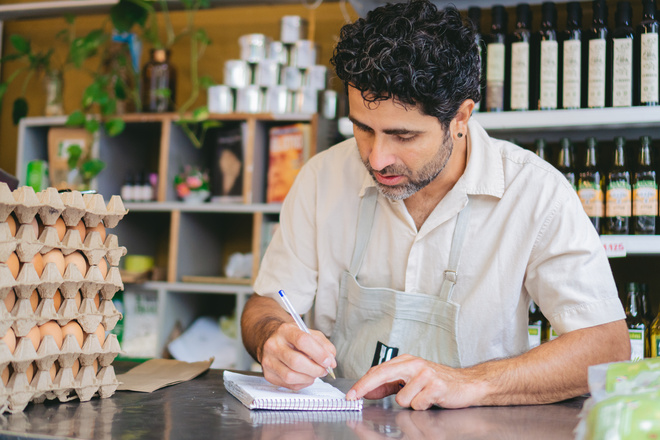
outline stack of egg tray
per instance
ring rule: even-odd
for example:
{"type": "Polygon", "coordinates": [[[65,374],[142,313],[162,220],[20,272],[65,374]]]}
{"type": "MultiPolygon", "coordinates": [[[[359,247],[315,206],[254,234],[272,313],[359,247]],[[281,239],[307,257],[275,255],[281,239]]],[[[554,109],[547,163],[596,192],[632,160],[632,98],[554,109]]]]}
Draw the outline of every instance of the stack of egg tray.
{"type": "Polygon", "coordinates": [[[47,399],[70,400],[77,397],[82,401],[90,400],[97,392],[102,399],[111,396],[119,385],[111,363],[121,351],[116,335],[109,333],[102,347],[94,332],[101,323],[107,332],[113,329],[122,316],[113,305],[112,298],[123,286],[118,268],[120,258],[126,253],[126,248],[118,246],[117,235],[108,234],[104,243],[96,230],[87,235],[83,243],[77,230],[72,228],[82,219],[87,227],[95,227],[101,222],[108,228],[114,228],[127,212],[119,196],[113,196],[107,206],[100,194],[83,194],[76,191],[60,193],[53,187],[37,193],[30,187],[20,187],[12,192],[5,183],[0,182],[0,337],[12,328],[16,336],[16,346],[13,354],[4,342],[0,340],[0,372],[10,364],[13,372],[6,386],[0,381],[0,412],[20,412],[31,402],[40,403],[47,399]],[[73,334],[67,334],[60,349],[51,335],[44,336],[37,350],[26,334],[36,325],[40,325],[54,319],[61,327],[74,319],[84,330],[84,342],[81,349],[73,334]],[[89,270],[83,275],[75,264],[67,264],[63,277],[54,262],[46,263],[40,279],[31,261],[37,252],[43,254],[58,247],[64,255],[80,250],[89,261],[89,270]],[[20,271],[15,280],[6,263],[12,251],[16,253],[21,263],[20,271]],[[53,226],[60,215],[67,226],[67,232],[61,242],[53,226]],[[20,225],[14,238],[11,234],[7,219],[13,213],[20,225]],[[4,299],[13,288],[17,299],[11,311],[7,310],[4,299]],[[37,238],[31,223],[37,214],[44,227],[42,233],[37,238]],[[98,265],[100,260],[105,257],[110,267],[104,280],[98,265]],[[35,288],[39,294],[39,303],[35,312],[30,304],[30,297],[35,288]],[[56,311],[53,299],[58,288],[63,298],[60,308],[56,311]],[[26,371],[34,361],[36,372],[29,384],[26,371]],[[55,361],[59,363],[59,369],[53,381],[49,371],[55,361]],[[79,289],[82,294],[80,308],[76,307],[75,298],[79,289]],[[80,369],[74,378],[72,366],[79,359],[80,369]],[[100,306],[96,306],[93,298],[100,293],[100,306]],[[98,360],[98,373],[93,367],[98,360]]]}

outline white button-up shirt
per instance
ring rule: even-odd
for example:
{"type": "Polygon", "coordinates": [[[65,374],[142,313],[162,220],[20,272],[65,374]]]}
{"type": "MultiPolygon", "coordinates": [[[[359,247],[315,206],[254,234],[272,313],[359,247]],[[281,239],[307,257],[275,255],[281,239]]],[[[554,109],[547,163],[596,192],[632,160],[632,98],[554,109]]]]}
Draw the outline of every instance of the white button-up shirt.
{"type": "MultiPolygon", "coordinates": [[[[575,192],[560,172],[532,153],[510,143],[491,138],[475,120],[468,124],[468,162],[464,173],[418,230],[403,201],[390,200],[379,194],[374,223],[358,280],[364,287],[381,287],[433,295],[440,291],[458,213],[469,197],[472,209],[452,300],[460,304],[458,343],[463,365],[467,366],[493,359],[514,356],[528,350],[528,310],[530,298],[537,303],[558,334],[626,318],[604,249],[575,192]]],[[[276,298],[279,289],[284,289],[299,313],[311,312],[315,327],[330,337],[335,322],[341,272],[348,270],[355,243],[359,206],[366,187],[376,185],[362,163],[354,139],[350,139],[312,157],[301,171],[282,207],[280,225],[264,257],[254,288],[256,293],[276,298]]]]}

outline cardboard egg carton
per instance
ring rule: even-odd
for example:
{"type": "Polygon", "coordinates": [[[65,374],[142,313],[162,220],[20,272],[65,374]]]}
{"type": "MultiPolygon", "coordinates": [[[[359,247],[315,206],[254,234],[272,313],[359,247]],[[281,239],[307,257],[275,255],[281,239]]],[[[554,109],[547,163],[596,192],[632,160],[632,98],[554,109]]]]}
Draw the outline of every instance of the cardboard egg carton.
{"type": "Polygon", "coordinates": [[[0,412],[21,412],[30,401],[41,402],[47,399],[69,400],[77,397],[80,401],[88,400],[96,394],[103,398],[113,394],[118,385],[111,363],[120,351],[116,336],[109,333],[102,347],[95,333],[100,323],[107,331],[112,330],[121,317],[111,300],[116,292],[124,288],[118,267],[121,257],[126,254],[126,247],[120,247],[117,235],[108,233],[104,242],[99,232],[91,231],[82,242],[79,231],[74,228],[82,219],[86,227],[96,227],[101,221],[106,228],[114,228],[127,212],[119,196],[113,196],[107,206],[101,195],[83,195],[78,191],[59,193],[53,187],[36,194],[30,187],[21,187],[12,192],[4,183],[0,182],[0,337],[11,328],[17,337],[17,344],[13,355],[4,342],[0,341],[0,373],[9,365],[12,372],[6,387],[0,379],[0,412]],[[65,337],[60,350],[51,336],[45,336],[36,351],[27,335],[35,325],[42,325],[49,321],[56,321],[61,327],[75,320],[86,335],[81,349],[72,334],[65,337]],[[65,256],[80,250],[90,264],[84,275],[74,263],[67,264],[62,275],[54,262],[46,263],[40,277],[34,264],[37,253],[46,254],[57,247],[65,256]],[[14,277],[7,263],[14,251],[20,263],[18,275],[14,277]],[[60,242],[55,225],[61,216],[68,230],[60,242]],[[32,222],[37,215],[44,228],[37,238],[32,222]],[[13,213],[17,221],[15,237],[11,233],[8,218],[13,213]],[[6,295],[15,295],[16,301],[9,311],[5,304],[6,295]],[[99,265],[104,258],[109,264],[107,275],[103,276],[99,265]],[[58,289],[62,298],[59,309],[55,309],[55,297],[58,289]],[[55,362],[59,369],[54,380],[50,375],[50,370],[55,362]],[[74,378],[72,367],[77,360],[81,369],[74,378]],[[34,377],[28,383],[27,368],[34,368],[34,377]],[[36,310],[31,300],[36,289],[38,299],[36,310]],[[93,366],[98,361],[98,372],[93,366]]]}
{"type": "Polygon", "coordinates": [[[13,355],[4,342],[0,342],[0,370],[10,366],[12,372],[7,385],[0,381],[0,411],[21,412],[31,402],[40,403],[47,399],[64,402],[77,398],[81,401],[88,401],[97,393],[102,398],[112,396],[119,384],[111,363],[121,351],[115,334],[108,335],[102,347],[95,333],[85,334],[82,349],[73,334],[69,334],[64,339],[60,350],[51,335],[45,335],[36,351],[30,338],[25,337],[19,338],[13,355]],[[51,369],[56,363],[57,372],[54,379],[51,375],[51,369]],[[28,382],[28,371],[32,367],[33,377],[28,382]],[[79,369],[74,377],[74,370],[76,365],[79,369]]]}

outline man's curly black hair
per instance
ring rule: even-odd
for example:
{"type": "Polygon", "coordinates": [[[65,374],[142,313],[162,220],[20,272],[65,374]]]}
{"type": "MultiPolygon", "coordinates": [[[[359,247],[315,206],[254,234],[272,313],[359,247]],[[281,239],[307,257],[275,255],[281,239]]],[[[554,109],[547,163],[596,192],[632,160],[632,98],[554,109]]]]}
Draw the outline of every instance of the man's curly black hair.
{"type": "Polygon", "coordinates": [[[437,118],[446,130],[460,106],[467,98],[479,103],[480,97],[480,61],[475,33],[472,27],[464,24],[459,12],[453,6],[440,11],[429,0],[412,0],[406,3],[389,4],[369,12],[365,18],[344,26],[341,30],[340,40],[336,46],[331,60],[337,75],[344,83],[360,90],[364,99],[370,103],[393,98],[406,105],[418,106],[423,113],[437,118]]]}

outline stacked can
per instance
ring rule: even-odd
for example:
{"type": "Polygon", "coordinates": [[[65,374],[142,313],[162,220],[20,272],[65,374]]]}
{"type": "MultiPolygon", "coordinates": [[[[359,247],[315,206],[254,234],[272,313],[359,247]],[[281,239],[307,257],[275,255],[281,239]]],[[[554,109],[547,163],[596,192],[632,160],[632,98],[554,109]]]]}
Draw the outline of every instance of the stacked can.
{"type": "Polygon", "coordinates": [[[224,66],[224,84],[209,88],[208,103],[209,110],[214,113],[229,113],[234,111],[242,113],[305,114],[313,114],[319,112],[319,94],[322,98],[322,112],[324,117],[331,119],[335,117],[337,96],[334,90],[326,90],[327,80],[327,67],[317,64],[318,52],[317,46],[313,41],[304,39],[307,25],[305,20],[298,16],[284,16],[281,21],[281,31],[280,40],[275,41],[263,34],[251,34],[240,36],[239,41],[241,55],[239,60],[227,60],[224,66]]]}

